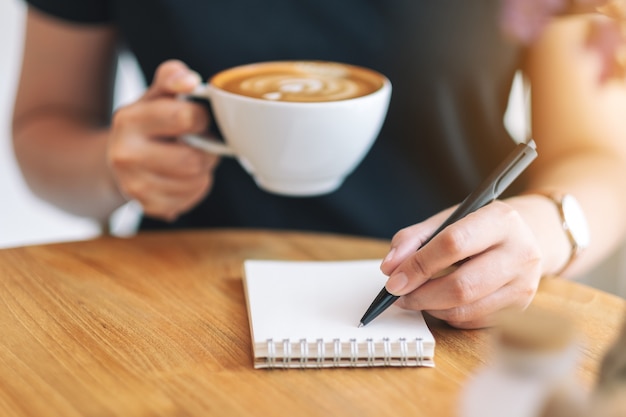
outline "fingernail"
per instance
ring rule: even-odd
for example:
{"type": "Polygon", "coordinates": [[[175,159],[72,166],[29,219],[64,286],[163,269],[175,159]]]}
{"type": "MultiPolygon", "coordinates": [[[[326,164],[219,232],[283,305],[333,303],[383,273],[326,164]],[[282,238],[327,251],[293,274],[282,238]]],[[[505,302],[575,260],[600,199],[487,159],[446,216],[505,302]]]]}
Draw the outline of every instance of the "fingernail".
{"type": "Polygon", "coordinates": [[[196,72],[190,71],[182,71],[175,74],[170,77],[168,84],[170,88],[177,90],[186,89],[192,88],[201,83],[201,79],[200,75],[196,72]]]}
{"type": "Polygon", "coordinates": [[[387,255],[386,256],[383,260],[383,264],[390,262],[393,258],[395,254],[396,250],[396,248],[391,248],[387,255]]]}
{"type": "Polygon", "coordinates": [[[394,274],[390,277],[385,286],[388,292],[392,293],[390,294],[400,295],[401,291],[405,288],[408,283],[408,278],[405,273],[401,272],[394,274]]]}

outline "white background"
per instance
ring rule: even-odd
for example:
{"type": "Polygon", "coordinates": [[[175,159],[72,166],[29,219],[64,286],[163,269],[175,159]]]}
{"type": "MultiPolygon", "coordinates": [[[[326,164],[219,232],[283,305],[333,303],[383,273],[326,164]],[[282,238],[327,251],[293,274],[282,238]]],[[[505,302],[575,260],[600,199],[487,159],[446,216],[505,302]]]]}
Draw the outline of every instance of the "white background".
{"type": "MultiPolygon", "coordinates": [[[[36,198],[26,187],[13,157],[10,136],[10,120],[21,56],[21,45],[23,37],[23,23],[25,7],[21,0],[1,0],[0,5],[0,191],[3,196],[0,206],[0,248],[43,243],[88,239],[99,235],[100,231],[98,225],[87,219],[78,218],[67,214],[36,198]]],[[[622,296],[626,296],[626,250],[622,248],[602,266],[581,280],[587,283],[622,296]]],[[[118,77],[120,81],[116,95],[118,105],[131,100],[141,93],[143,84],[133,61],[128,57],[124,57],[121,61],[118,77]]],[[[512,97],[512,106],[507,118],[508,125],[516,137],[524,136],[524,117],[521,88],[515,88],[512,97]]],[[[128,234],[133,232],[138,212],[134,207],[127,207],[117,212],[113,222],[114,229],[120,234],[128,234]]]]}

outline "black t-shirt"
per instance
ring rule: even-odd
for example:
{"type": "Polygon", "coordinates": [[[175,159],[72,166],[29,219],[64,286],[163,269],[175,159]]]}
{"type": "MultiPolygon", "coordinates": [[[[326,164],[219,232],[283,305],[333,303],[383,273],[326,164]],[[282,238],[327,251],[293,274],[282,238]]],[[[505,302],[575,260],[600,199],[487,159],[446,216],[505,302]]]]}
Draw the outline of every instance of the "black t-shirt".
{"type": "Polygon", "coordinates": [[[142,221],[142,228],[249,227],[326,231],[389,238],[399,229],[419,221],[450,205],[460,202],[515,145],[502,124],[513,76],[520,64],[521,51],[503,39],[498,28],[499,0],[204,0],[27,0],[31,5],[60,18],[86,24],[111,24],[117,26],[124,43],[135,55],[147,80],[151,80],[157,65],[168,59],[181,59],[206,79],[216,72],[235,65],[268,60],[301,59],[333,60],[371,67],[387,75],[393,84],[391,104],[382,132],[366,158],[337,191],[320,197],[285,197],[261,191],[235,160],[224,158],[215,172],[215,184],[210,194],[200,205],[171,224],[147,218],[142,221]]]}

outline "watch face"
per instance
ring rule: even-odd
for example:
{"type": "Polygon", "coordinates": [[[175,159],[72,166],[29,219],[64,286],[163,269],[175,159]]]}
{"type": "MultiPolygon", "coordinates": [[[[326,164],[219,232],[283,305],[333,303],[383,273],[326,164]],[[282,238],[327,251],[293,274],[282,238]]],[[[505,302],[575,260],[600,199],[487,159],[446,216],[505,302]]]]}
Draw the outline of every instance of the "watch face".
{"type": "Polygon", "coordinates": [[[562,202],[562,208],[565,222],[580,250],[589,246],[590,236],[589,230],[585,216],[581,206],[573,196],[569,195],[564,195],[562,202]]]}

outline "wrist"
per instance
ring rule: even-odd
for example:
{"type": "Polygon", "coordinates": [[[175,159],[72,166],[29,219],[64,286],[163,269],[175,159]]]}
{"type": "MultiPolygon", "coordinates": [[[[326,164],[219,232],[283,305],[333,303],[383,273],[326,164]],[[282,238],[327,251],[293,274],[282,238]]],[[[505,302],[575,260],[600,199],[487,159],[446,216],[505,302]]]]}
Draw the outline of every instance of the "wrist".
{"type": "Polygon", "coordinates": [[[536,193],[524,193],[524,194],[509,198],[505,201],[515,208],[528,226],[535,237],[541,254],[541,271],[543,276],[552,275],[556,275],[562,268],[569,259],[571,246],[567,238],[562,229],[560,217],[555,205],[551,200],[540,194],[536,193]]]}
{"type": "Polygon", "coordinates": [[[533,199],[538,208],[536,214],[535,222],[539,221],[540,229],[535,223],[535,230],[545,254],[543,271],[544,275],[560,276],[567,272],[570,267],[589,245],[590,239],[589,229],[585,215],[582,208],[574,196],[570,194],[554,190],[544,189],[546,190],[532,190],[524,193],[522,197],[533,199]]]}
{"type": "Polygon", "coordinates": [[[554,275],[562,275],[589,245],[590,239],[589,229],[584,211],[576,199],[573,195],[557,191],[538,190],[532,193],[543,197],[550,201],[553,205],[558,215],[560,225],[562,234],[566,237],[569,247],[569,254],[566,260],[562,264],[554,273],[554,275]]]}

